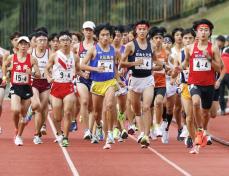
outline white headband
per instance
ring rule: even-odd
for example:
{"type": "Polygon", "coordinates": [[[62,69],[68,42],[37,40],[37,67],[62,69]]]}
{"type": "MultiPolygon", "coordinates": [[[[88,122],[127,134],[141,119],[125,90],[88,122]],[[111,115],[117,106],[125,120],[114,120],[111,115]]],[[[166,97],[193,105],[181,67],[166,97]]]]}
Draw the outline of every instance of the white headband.
{"type": "Polygon", "coordinates": [[[70,39],[72,38],[67,35],[63,35],[59,37],[59,40],[67,40],[65,39],[72,40],[70,39]]]}

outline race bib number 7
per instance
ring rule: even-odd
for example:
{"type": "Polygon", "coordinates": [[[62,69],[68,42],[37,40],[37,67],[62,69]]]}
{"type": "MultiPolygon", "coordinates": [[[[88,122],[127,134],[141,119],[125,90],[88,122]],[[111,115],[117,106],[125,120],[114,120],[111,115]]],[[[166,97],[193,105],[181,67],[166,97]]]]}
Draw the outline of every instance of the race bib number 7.
{"type": "Polygon", "coordinates": [[[152,58],[148,57],[135,57],[135,62],[141,60],[142,59],[143,60],[143,64],[136,66],[135,65],[135,69],[136,69],[151,70],[152,68],[152,58]]]}
{"type": "Polygon", "coordinates": [[[28,83],[29,83],[29,75],[27,73],[15,72],[14,71],[13,79],[13,83],[25,83],[23,84],[28,83]]]}
{"type": "Polygon", "coordinates": [[[193,71],[210,71],[211,69],[211,63],[206,59],[198,58],[194,58],[193,61],[193,71]]]}
{"type": "Polygon", "coordinates": [[[105,68],[104,72],[114,72],[114,61],[112,60],[99,60],[98,63],[98,67],[102,66],[106,67],[105,68]]]}

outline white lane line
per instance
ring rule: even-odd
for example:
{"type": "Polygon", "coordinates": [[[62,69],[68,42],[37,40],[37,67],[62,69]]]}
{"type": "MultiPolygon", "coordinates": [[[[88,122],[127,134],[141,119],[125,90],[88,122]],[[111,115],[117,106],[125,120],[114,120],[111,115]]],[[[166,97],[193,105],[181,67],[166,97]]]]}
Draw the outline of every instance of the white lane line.
{"type": "MultiPolygon", "coordinates": [[[[186,171],[170,160],[163,155],[159,153],[159,152],[154,149],[150,147],[147,147],[148,149],[159,157],[164,161],[180,172],[185,176],[191,176],[191,174],[186,171]]],[[[130,135],[128,136],[133,139],[133,140],[137,142],[137,140],[134,136],[130,135]]]]}
{"type": "MultiPolygon", "coordinates": [[[[71,159],[69,154],[66,148],[61,146],[60,142],[59,144],[60,148],[61,148],[67,162],[73,175],[74,176],[79,176],[79,174],[72,160],[71,159]]],[[[55,137],[57,137],[56,134],[56,130],[54,125],[49,115],[48,116],[48,120],[51,127],[53,133],[55,137]]]]}

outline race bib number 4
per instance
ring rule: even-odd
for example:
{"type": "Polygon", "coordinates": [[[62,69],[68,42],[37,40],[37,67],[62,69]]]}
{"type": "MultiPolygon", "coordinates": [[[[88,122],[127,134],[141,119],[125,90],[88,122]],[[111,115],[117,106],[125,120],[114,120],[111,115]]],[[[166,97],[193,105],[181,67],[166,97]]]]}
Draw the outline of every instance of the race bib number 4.
{"type": "Polygon", "coordinates": [[[26,84],[24,83],[29,83],[29,75],[25,73],[18,72],[14,72],[13,79],[13,83],[21,83],[26,84]]]}
{"type": "Polygon", "coordinates": [[[112,60],[99,60],[98,63],[98,67],[102,66],[106,67],[105,68],[104,72],[114,72],[114,61],[112,60]]]}
{"type": "Polygon", "coordinates": [[[136,66],[135,65],[135,69],[136,69],[151,70],[152,68],[152,58],[148,57],[135,57],[135,61],[137,61],[141,59],[143,60],[143,64],[136,66]]]}
{"type": "Polygon", "coordinates": [[[206,59],[198,58],[194,58],[193,61],[193,71],[210,71],[211,69],[211,63],[206,59]]]}

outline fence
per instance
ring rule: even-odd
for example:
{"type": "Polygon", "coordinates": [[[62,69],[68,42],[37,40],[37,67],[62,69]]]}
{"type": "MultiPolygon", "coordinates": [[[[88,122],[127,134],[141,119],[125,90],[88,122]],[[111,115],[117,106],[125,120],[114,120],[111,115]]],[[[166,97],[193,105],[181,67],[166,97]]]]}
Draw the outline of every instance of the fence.
{"type": "Polygon", "coordinates": [[[180,17],[197,11],[199,7],[221,2],[227,0],[22,0],[20,1],[15,1],[14,8],[6,12],[0,12],[0,36],[1,46],[5,47],[9,47],[9,42],[8,35],[14,31],[21,31],[26,34],[29,34],[32,30],[38,26],[46,26],[49,30],[50,33],[59,31],[63,29],[80,30],[83,22],[86,20],[91,20],[98,24],[98,23],[107,21],[113,24],[126,24],[133,23],[138,19],[146,19],[153,23],[169,19],[180,17]]]}

